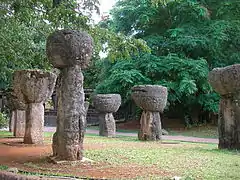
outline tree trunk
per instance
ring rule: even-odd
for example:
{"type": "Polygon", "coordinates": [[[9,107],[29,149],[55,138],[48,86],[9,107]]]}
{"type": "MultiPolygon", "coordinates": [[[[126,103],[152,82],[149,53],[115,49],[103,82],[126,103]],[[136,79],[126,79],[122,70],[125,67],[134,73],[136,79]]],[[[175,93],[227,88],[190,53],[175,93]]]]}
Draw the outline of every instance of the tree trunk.
{"type": "Polygon", "coordinates": [[[157,112],[143,111],[141,116],[140,123],[140,130],[138,134],[139,141],[140,140],[160,140],[162,135],[161,123],[160,114],[161,113],[157,112]]]}
{"type": "Polygon", "coordinates": [[[240,92],[239,94],[231,96],[222,96],[220,103],[220,108],[218,124],[219,132],[219,148],[222,149],[240,149],[240,92]]]}
{"type": "Polygon", "coordinates": [[[43,144],[44,138],[43,132],[44,124],[44,108],[43,103],[29,103],[31,104],[27,104],[26,115],[26,123],[24,140],[24,144],[43,144]]]}
{"type": "Polygon", "coordinates": [[[61,70],[60,77],[60,83],[57,89],[58,104],[57,123],[57,129],[56,133],[53,138],[53,153],[57,160],[81,160],[83,156],[83,143],[84,133],[85,115],[84,100],[83,81],[83,77],[80,66],[78,65],[72,67],[68,67],[61,70]]]}
{"type": "Polygon", "coordinates": [[[116,135],[116,127],[115,120],[112,113],[99,113],[99,135],[102,136],[111,137],[115,137],[116,135]]]}

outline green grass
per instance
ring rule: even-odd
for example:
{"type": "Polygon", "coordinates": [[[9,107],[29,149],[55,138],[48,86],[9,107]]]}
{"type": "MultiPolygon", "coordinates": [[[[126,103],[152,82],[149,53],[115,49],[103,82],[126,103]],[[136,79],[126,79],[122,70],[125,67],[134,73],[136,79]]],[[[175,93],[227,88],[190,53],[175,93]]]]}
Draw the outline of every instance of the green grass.
{"type": "MultiPolygon", "coordinates": [[[[108,148],[101,150],[89,150],[85,151],[86,157],[98,162],[100,161],[111,164],[113,166],[133,164],[137,164],[149,168],[153,165],[164,171],[168,172],[177,176],[184,177],[190,179],[236,179],[240,179],[240,175],[239,171],[240,167],[240,152],[234,151],[218,150],[217,145],[209,144],[202,144],[182,143],[170,146],[166,145],[162,145],[156,142],[141,142],[131,137],[107,139],[108,138],[95,137],[93,141],[94,143],[105,144],[114,144],[118,147],[111,146],[108,148]],[[129,145],[125,146],[127,142],[129,145]]],[[[152,179],[159,179],[156,177],[152,177],[152,179]]]]}
{"type": "MultiPolygon", "coordinates": [[[[148,142],[138,141],[136,137],[117,136],[116,138],[111,138],[101,137],[97,135],[87,134],[86,133],[84,143],[102,148],[89,149],[84,151],[85,157],[89,158],[100,164],[103,163],[110,167],[116,167],[125,166],[131,168],[132,163],[150,170],[153,166],[160,171],[167,172],[167,174],[163,176],[158,175],[140,176],[135,179],[168,179],[174,176],[184,177],[182,179],[194,180],[202,179],[211,180],[219,179],[230,180],[236,180],[240,179],[240,175],[239,171],[240,167],[240,151],[217,150],[217,144],[190,143],[171,141],[164,141],[164,145],[159,142],[148,142]]],[[[39,169],[44,168],[43,164],[26,163],[25,165],[39,169]]],[[[12,134],[5,131],[4,132],[0,131],[0,136],[8,136],[12,134]]],[[[45,133],[45,137],[51,137],[53,133],[45,133]]],[[[6,169],[6,166],[0,166],[0,169],[6,169]]]]}
{"type": "Polygon", "coordinates": [[[174,130],[168,129],[169,135],[177,135],[190,136],[194,137],[209,138],[218,138],[218,133],[217,126],[198,126],[200,127],[187,128],[183,130],[174,130]]]}
{"type": "Polygon", "coordinates": [[[9,137],[13,136],[12,133],[13,132],[5,131],[0,131],[0,138],[9,137]]]}

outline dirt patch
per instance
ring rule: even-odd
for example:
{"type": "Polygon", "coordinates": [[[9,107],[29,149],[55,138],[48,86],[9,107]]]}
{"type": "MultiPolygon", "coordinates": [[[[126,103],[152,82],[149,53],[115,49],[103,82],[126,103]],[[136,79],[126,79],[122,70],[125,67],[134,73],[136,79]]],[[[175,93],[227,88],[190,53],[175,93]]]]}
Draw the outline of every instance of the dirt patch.
{"type": "MultiPolygon", "coordinates": [[[[2,138],[0,141],[0,164],[5,165],[9,167],[15,167],[23,171],[39,173],[50,174],[59,174],[66,175],[66,174],[79,177],[83,177],[107,179],[132,179],[140,176],[143,177],[154,175],[155,176],[169,176],[171,173],[163,171],[162,170],[154,166],[147,167],[136,164],[109,164],[102,162],[84,163],[73,165],[55,164],[49,163],[48,158],[52,154],[51,143],[36,146],[26,145],[22,144],[23,139],[19,138],[2,138]]],[[[85,142],[84,147],[86,149],[101,149],[114,147],[118,146],[131,147],[143,148],[147,146],[147,143],[143,146],[144,143],[133,143],[127,142],[117,144],[119,145],[114,144],[91,143],[85,142]]],[[[160,145],[157,143],[156,147],[160,145]]],[[[179,145],[177,144],[171,144],[174,145],[179,145]]]]}

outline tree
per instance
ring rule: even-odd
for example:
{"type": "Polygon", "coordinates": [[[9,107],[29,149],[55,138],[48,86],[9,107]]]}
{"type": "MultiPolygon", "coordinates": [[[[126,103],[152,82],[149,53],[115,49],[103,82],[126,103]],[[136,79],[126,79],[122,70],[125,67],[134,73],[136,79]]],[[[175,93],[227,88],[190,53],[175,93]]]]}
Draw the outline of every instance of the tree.
{"type": "MultiPolygon", "coordinates": [[[[239,44],[240,33],[239,6],[239,0],[230,1],[200,0],[178,0],[174,1],[148,0],[119,0],[111,12],[112,18],[101,23],[101,26],[105,27],[117,33],[121,33],[141,39],[145,40],[151,49],[151,54],[147,53],[142,53],[138,58],[132,56],[133,65],[131,71],[135,71],[140,72],[143,77],[151,80],[139,83],[146,83],[159,84],[167,86],[169,91],[169,112],[176,108],[182,110],[186,123],[190,117],[190,123],[198,123],[199,115],[202,112],[217,112],[219,96],[213,92],[207,81],[208,72],[213,68],[220,67],[236,63],[240,63],[239,44]]],[[[109,81],[114,77],[117,77],[118,73],[111,73],[111,67],[109,75],[106,81],[103,81],[98,87],[99,90],[105,89],[100,87],[108,86],[109,91],[130,91],[130,89],[122,89],[123,85],[116,79],[111,81],[116,85],[111,90],[109,81]]],[[[135,85],[136,81],[130,85],[135,85]]],[[[124,73],[120,79],[123,79],[124,73]]]]}
{"type": "MultiPolygon", "coordinates": [[[[37,1],[33,0],[10,0],[12,1],[2,0],[0,6],[1,19],[0,22],[0,49],[2,53],[1,56],[0,88],[7,88],[11,83],[11,75],[13,71],[17,69],[30,68],[50,69],[51,68],[45,54],[45,45],[47,36],[56,29],[71,29],[87,31],[94,38],[94,53],[93,60],[99,60],[99,51],[107,52],[108,57],[113,61],[117,58],[129,58],[132,54],[136,54],[141,49],[145,51],[148,51],[146,44],[142,41],[109,31],[98,26],[93,25],[91,17],[91,12],[99,10],[98,6],[99,4],[98,0],[83,0],[79,1],[75,0],[64,0],[60,1],[44,0],[37,1]],[[107,46],[102,46],[104,44],[107,46]]],[[[91,82],[86,80],[86,85],[90,86],[91,82]]]]}

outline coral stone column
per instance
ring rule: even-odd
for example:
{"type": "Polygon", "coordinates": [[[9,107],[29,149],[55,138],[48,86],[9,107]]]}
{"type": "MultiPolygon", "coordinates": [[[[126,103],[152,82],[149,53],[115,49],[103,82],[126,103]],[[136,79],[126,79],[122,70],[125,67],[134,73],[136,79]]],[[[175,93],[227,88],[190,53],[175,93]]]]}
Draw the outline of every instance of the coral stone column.
{"type": "MultiPolygon", "coordinates": [[[[11,128],[14,136],[17,137],[24,137],[25,131],[25,124],[26,120],[25,115],[25,111],[26,107],[25,104],[18,99],[17,96],[13,95],[13,92],[10,92],[8,95],[8,102],[9,106],[11,109],[11,123],[10,123],[12,127],[11,128]]],[[[14,84],[13,87],[14,89],[14,84]]]]}
{"type": "Polygon", "coordinates": [[[59,82],[57,88],[58,105],[57,114],[57,129],[53,137],[53,142],[52,146],[54,159],[57,161],[59,160],[70,161],[81,160],[83,156],[83,143],[85,127],[86,117],[86,110],[84,106],[84,97],[83,82],[84,78],[82,73],[82,69],[87,67],[89,63],[92,54],[93,44],[92,39],[87,33],[71,30],[61,30],[53,33],[48,37],[47,42],[47,54],[48,58],[55,68],[60,69],[59,82]]]}
{"type": "Polygon", "coordinates": [[[160,140],[162,135],[162,129],[161,125],[160,112],[163,112],[167,102],[167,94],[168,96],[167,88],[159,85],[140,85],[138,86],[134,86],[132,89],[132,97],[136,104],[138,106],[143,110],[140,121],[140,130],[138,134],[139,141],[140,140],[160,140]]]}
{"type": "Polygon", "coordinates": [[[116,135],[116,127],[115,120],[112,113],[117,111],[119,108],[121,104],[121,96],[118,94],[98,94],[93,97],[93,104],[95,108],[99,113],[99,135],[102,136],[111,137],[115,137],[116,135]]]}
{"type": "Polygon", "coordinates": [[[212,70],[209,74],[209,81],[215,91],[219,93],[221,97],[219,108],[218,130],[219,132],[219,145],[218,145],[220,149],[240,149],[240,64],[234,64],[236,65],[229,66],[222,68],[216,68],[212,70]]]}
{"type": "Polygon", "coordinates": [[[14,86],[14,93],[21,101],[26,103],[26,125],[24,139],[24,144],[42,144],[44,139],[43,133],[44,121],[44,109],[43,104],[52,94],[56,79],[56,75],[50,72],[46,72],[39,70],[20,70],[14,72],[14,78],[13,82],[14,86]]]}

